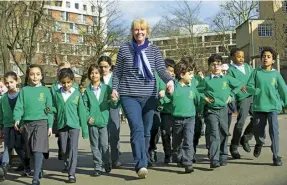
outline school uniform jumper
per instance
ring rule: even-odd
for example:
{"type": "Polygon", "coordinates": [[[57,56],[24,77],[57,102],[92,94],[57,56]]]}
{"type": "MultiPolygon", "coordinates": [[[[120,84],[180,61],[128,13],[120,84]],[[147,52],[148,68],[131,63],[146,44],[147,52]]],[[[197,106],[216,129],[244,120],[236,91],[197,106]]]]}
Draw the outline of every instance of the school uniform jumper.
{"type": "Polygon", "coordinates": [[[187,166],[191,166],[194,153],[193,143],[195,122],[196,107],[200,107],[200,96],[196,88],[190,84],[188,85],[183,85],[177,81],[175,84],[175,89],[174,93],[170,97],[172,100],[172,114],[174,118],[174,123],[172,129],[172,144],[173,152],[177,157],[177,162],[182,165],[186,167],[187,166]]]}
{"type": "Polygon", "coordinates": [[[281,75],[278,71],[274,69],[270,71],[265,70],[260,67],[254,70],[249,79],[247,83],[247,88],[248,92],[254,95],[253,106],[254,117],[253,128],[254,136],[256,141],[256,145],[261,146],[265,144],[265,128],[267,124],[267,119],[269,124],[269,134],[272,142],[271,147],[273,154],[273,160],[277,159],[279,151],[279,136],[278,115],[282,110],[282,106],[287,107],[287,88],[285,83],[281,75]]]}
{"type": "Polygon", "coordinates": [[[92,123],[88,123],[89,135],[91,148],[93,156],[94,163],[94,167],[95,171],[100,171],[104,168],[107,172],[110,168],[111,163],[110,158],[108,134],[108,128],[107,128],[110,118],[110,112],[109,112],[111,108],[117,108],[117,106],[112,102],[111,97],[112,89],[107,85],[102,83],[97,87],[93,87],[90,85],[86,90],[83,97],[87,111],[86,119],[93,118],[96,120],[92,123]]]}
{"type": "Polygon", "coordinates": [[[228,111],[227,102],[228,98],[231,94],[235,94],[239,91],[242,86],[241,82],[227,75],[220,75],[216,76],[212,75],[208,75],[210,76],[205,77],[203,81],[199,84],[198,89],[203,99],[206,97],[213,98],[214,102],[210,103],[206,102],[204,113],[205,121],[208,134],[206,134],[207,144],[209,148],[210,156],[210,160],[211,164],[218,164],[219,162],[224,163],[227,161],[228,154],[227,145],[229,131],[228,133],[228,111]]]}
{"type": "Polygon", "coordinates": [[[57,131],[59,134],[61,145],[61,150],[63,153],[64,158],[68,163],[67,167],[69,176],[75,176],[77,164],[78,150],[78,143],[80,131],[80,128],[82,132],[82,136],[84,139],[88,138],[88,132],[85,107],[83,101],[81,93],[79,90],[72,87],[69,92],[64,91],[62,87],[56,91],[53,99],[54,101],[53,103],[56,109],[57,131]]]}
{"type": "Polygon", "coordinates": [[[24,131],[23,135],[25,144],[24,145],[24,151],[28,158],[34,155],[34,173],[33,182],[39,182],[39,174],[41,171],[43,160],[43,154],[48,154],[49,150],[48,134],[48,128],[52,128],[53,122],[53,114],[45,112],[46,108],[52,108],[52,99],[50,91],[48,88],[40,85],[41,86],[29,86],[23,87],[20,91],[13,114],[13,120],[18,121],[23,120],[23,127],[24,131]]]}
{"type": "Polygon", "coordinates": [[[8,93],[8,92],[4,94],[0,100],[0,130],[3,132],[4,136],[4,151],[2,159],[2,165],[8,165],[10,160],[9,156],[14,148],[19,158],[22,165],[24,165],[24,159],[23,148],[24,140],[23,135],[19,133],[21,132],[15,130],[14,128],[13,111],[15,107],[18,95],[18,92],[12,96],[8,93]]]}
{"type": "MultiPolygon", "coordinates": [[[[244,93],[240,91],[239,93],[235,95],[238,116],[237,117],[237,121],[234,127],[231,143],[231,150],[236,150],[240,143],[240,138],[242,143],[248,143],[249,140],[251,140],[253,135],[252,122],[253,117],[252,108],[253,96],[249,93],[244,93]],[[243,136],[242,133],[243,129],[248,113],[250,114],[251,118],[249,123],[245,130],[243,136]]],[[[251,66],[245,63],[243,65],[244,71],[243,69],[239,69],[236,65],[230,65],[229,69],[228,70],[228,75],[229,75],[239,80],[240,80],[245,86],[253,70],[251,66]]]]}

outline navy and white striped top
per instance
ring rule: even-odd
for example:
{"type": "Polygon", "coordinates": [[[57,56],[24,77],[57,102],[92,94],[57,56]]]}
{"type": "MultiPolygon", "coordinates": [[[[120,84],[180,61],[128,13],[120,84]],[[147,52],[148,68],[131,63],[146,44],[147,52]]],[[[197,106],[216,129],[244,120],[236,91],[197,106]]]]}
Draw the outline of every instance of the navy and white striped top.
{"type": "MultiPolygon", "coordinates": [[[[130,43],[126,43],[120,47],[117,57],[116,64],[113,73],[112,84],[112,88],[118,91],[120,96],[134,96],[138,97],[151,96],[157,96],[157,90],[155,81],[155,77],[150,82],[140,75],[137,67],[135,67],[133,59],[134,59],[135,52],[133,48],[130,43]]],[[[160,51],[157,46],[151,44],[146,48],[145,52],[151,67],[152,73],[157,72],[159,76],[165,83],[169,82],[172,78],[167,71],[160,51]]]]}

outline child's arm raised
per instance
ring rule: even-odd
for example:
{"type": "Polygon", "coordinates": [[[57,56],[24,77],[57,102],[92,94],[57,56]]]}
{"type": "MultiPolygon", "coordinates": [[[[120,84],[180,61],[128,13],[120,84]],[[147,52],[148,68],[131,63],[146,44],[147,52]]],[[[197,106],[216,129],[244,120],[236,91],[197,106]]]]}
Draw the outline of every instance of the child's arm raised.
{"type": "MultiPolygon", "coordinates": [[[[233,96],[239,92],[240,92],[242,87],[243,87],[243,83],[240,81],[228,75],[226,76],[228,79],[230,88],[232,89],[231,92],[231,96],[233,96]]],[[[230,98],[229,98],[230,100],[232,99],[230,98]]]]}
{"type": "Polygon", "coordinates": [[[256,78],[257,70],[253,70],[253,71],[247,82],[246,88],[247,92],[251,94],[252,95],[256,95],[260,93],[260,89],[256,87],[256,78]]]}

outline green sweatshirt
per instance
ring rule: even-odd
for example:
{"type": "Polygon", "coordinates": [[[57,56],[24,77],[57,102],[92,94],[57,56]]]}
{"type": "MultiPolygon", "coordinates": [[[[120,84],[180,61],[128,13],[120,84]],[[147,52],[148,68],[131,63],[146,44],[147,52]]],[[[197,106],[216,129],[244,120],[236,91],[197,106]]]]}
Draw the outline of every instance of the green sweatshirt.
{"type": "Polygon", "coordinates": [[[195,87],[196,87],[200,84],[203,79],[198,75],[194,75],[193,80],[192,78],[191,84],[195,87]]]}
{"type": "Polygon", "coordinates": [[[198,91],[200,92],[203,99],[206,97],[213,98],[214,102],[211,103],[205,102],[208,108],[217,109],[221,109],[227,106],[227,101],[229,96],[235,94],[237,94],[240,90],[242,86],[242,83],[234,78],[228,75],[221,75],[220,77],[216,78],[211,78],[211,75],[207,76],[207,78],[206,76],[198,86],[198,91]]]}
{"type": "Polygon", "coordinates": [[[196,115],[196,107],[199,107],[200,103],[200,95],[195,87],[194,88],[191,84],[189,85],[182,85],[181,83],[177,82],[175,84],[175,88],[174,92],[170,97],[171,100],[172,98],[172,115],[176,117],[191,117],[196,115]]]}
{"type": "Polygon", "coordinates": [[[249,79],[246,86],[247,90],[250,94],[254,95],[253,102],[253,111],[258,112],[281,112],[282,108],[282,106],[286,107],[287,105],[287,88],[285,83],[280,73],[276,70],[267,71],[259,67],[254,70],[249,79]]]}
{"type": "Polygon", "coordinates": [[[8,98],[8,92],[4,94],[0,100],[0,130],[4,129],[2,128],[13,127],[15,122],[13,119],[13,111],[10,106],[8,98]]]}
{"type": "MultiPolygon", "coordinates": [[[[246,85],[249,78],[254,69],[248,64],[244,63],[245,74],[243,73],[238,69],[235,66],[231,65],[230,66],[227,72],[229,73],[227,74],[238,80],[242,82],[243,85],[246,85]]],[[[252,95],[249,93],[243,93],[242,91],[238,91],[240,92],[235,96],[237,102],[244,99],[252,95]]]]}
{"type": "MultiPolygon", "coordinates": [[[[158,107],[160,107],[163,109],[159,112],[171,114],[172,110],[172,106],[171,101],[166,94],[164,97],[159,99],[158,102],[158,107]]],[[[166,85],[162,79],[158,76],[157,72],[155,72],[155,76],[158,93],[159,92],[163,90],[166,90],[166,85]]]]}
{"type": "Polygon", "coordinates": [[[52,113],[46,114],[45,111],[46,108],[52,108],[52,97],[50,91],[47,87],[43,86],[36,87],[32,86],[25,86],[25,87],[21,89],[13,112],[13,118],[15,121],[36,120],[47,120],[48,122],[48,128],[52,128],[53,122],[53,115],[52,113]]]}
{"type": "Polygon", "coordinates": [[[86,118],[86,110],[83,101],[81,93],[79,89],[75,89],[73,93],[70,96],[65,102],[60,88],[55,93],[54,97],[53,98],[53,103],[56,109],[57,129],[58,131],[66,126],[76,129],[82,128],[82,137],[84,138],[88,138],[88,128],[86,118]]]}
{"type": "Polygon", "coordinates": [[[118,106],[118,102],[112,102],[111,97],[112,91],[111,87],[103,83],[101,83],[101,91],[99,99],[99,101],[92,90],[92,88],[90,84],[88,88],[87,87],[83,96],[84,102],[87,110],[86,117],[87,115],[87,120],[92,117],[95,119],[94,123],[88,125],[90,125],[98,127],[106,127],[108,123],[110,117],[109,112],[110,108],[117,108],[118,106]]]}

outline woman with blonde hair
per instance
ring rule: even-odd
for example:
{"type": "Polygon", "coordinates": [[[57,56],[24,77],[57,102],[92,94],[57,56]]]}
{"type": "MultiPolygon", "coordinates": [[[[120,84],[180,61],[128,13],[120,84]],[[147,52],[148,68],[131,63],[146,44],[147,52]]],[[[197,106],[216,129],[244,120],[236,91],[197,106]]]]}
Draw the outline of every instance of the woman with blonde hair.
{"type": "Polygon", "coordinates": [[[171,77],[167,71],[160,51],[157,47],[149,42],[148,37],[150,33],[150,27],[148,23],[145,19],[140,18],[134,20],[131,25],[132,38],[130,42],[122,45],[119,50],[112,79],[112,87],[113,91],[112,96],[114,99],[120,97],[120,101],[124,112],[128,120],[130,131],[130,137],[133,156],[136,163],[135,170],[137,173],[139,178],[145,178],[148,172],[147,169],[148,160],[147,160],[150,136],[150,131],[152,126],[154,113],[157,103],[157,90],[155,80],[154,72],[157,72],[159,76],[167,85],[167,91],[172,94],[174,87],[174,83],[171,77]]]}

